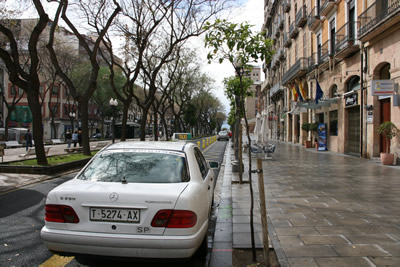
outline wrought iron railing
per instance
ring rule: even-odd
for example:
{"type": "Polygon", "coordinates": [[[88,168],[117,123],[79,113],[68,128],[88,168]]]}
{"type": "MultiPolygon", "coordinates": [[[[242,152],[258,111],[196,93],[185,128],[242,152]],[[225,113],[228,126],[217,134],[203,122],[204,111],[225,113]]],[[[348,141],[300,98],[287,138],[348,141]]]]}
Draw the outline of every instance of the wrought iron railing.
{"type": "Polygon", "coordinates": [[[281,90],[283,90],[283,88],[280,82],[279,82],[277,83],[276,83],[271,87],[270,92],[270,96],[273,96],[274,95],[281,90]]]}
{"type": "Polygon", "coordinates": [[[327,40],[322,46],[318,48],[317,56],[318,58],[318,63],[319,65],[324,63],[327,62],[329,54],[329,44],[330,40],[327,40]]]}
{"type": "Polygon", "coordinates": [[[290,47],[291,43],[291,38],[289,37],[289,33],[284,33],[283,42],[285,47],[290,47]]]}
{"type": "Polygon", "coordinates": [[[306,7],[304,4],[304,6],[300,8],[296,15],[296,24],[298,27],[302,27],[307,21],[307,18],[306,7]]]}
{"type": "Polygon", "coordinates": [[[298,34],[299,30],[298,29],[294,24],[295,23],[292,23],[289,28],[289,34],[291,38],[295,38],[298,34]]]}
{"type": "Polygon", "coordinates": [[[389,0],[387,1],[383,1],[375,2],[370,6],[358,17],[360,22],[360,26],[358,35],[360,36],[366,33],[372,28],[379,23],[397,12],[400,12],[400,0],[389,0]],[[387,2],[387,5],[382,4],[387,2]]]}
{"type": "Polygon", "coordinates": [[[308,58],[299,58],[292,67],[290,67],[288,71],[282,76],[282,83],[285,84],[300,74],[308,71],[308,58]]]}
{"type": "Polygon", "coordinates": [[[328,6],[333,3],[335,3],[335,0],[321,0],[321,5],[320,12],[323,13],[328,6]]]}
{"type": "Polygon", "coordinates": [[[308,56],[308,72],[310,72],[318,65],[317,62],[317,53],[313,53],[309,58],[308,56]]]}
{"type": "Polygon", "coordinates": [[[320,17],[319,10],[317,6],[315,6],[311,11],[308,16],[308,20],[307,18],[308,23],[308,27],[311,27],[316,21],[320,19],[320,17]]]}
{"type": "Polygon", "coordinates": [[[343,25],[336,33],[335,48],[335,52],[338,52],[344,49],[352,42],[354,43],[356,40],[356,32],[358,28],[359,22],[357,21],[350,21],[343,25]]]}

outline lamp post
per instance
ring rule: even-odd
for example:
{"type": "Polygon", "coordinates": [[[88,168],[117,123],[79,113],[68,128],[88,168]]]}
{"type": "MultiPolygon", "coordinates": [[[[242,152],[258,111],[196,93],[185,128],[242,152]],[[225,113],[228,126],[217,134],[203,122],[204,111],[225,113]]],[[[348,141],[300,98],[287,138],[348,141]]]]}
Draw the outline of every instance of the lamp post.
{"type": "Polygon", "coordinates": [[[111,107],[113,116],[112,121],[112,142],[114,145],[115,141],[115,125],[116,113],[116,109],[118,105],[118,101],[115,99],[111,98],[109,102],[109,103],[111,107]]]}
{"type": "Polygon", "coordinates": [[[74,112],[70,112],[69,115],[71,122],[71,135],[74,131],[74,120],[76,116],[76,113],[74,112]]]}

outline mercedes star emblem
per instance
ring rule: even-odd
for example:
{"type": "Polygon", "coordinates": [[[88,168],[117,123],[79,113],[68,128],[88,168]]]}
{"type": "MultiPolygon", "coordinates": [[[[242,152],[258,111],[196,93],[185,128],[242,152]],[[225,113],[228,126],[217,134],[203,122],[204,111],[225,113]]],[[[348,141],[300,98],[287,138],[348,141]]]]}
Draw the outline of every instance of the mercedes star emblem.
{"type": "Polygon", "coordinates": [[[114,192],[110,194],[109,199],[114,202],[118,200],[119,197],[117,193],[114,192]]]}

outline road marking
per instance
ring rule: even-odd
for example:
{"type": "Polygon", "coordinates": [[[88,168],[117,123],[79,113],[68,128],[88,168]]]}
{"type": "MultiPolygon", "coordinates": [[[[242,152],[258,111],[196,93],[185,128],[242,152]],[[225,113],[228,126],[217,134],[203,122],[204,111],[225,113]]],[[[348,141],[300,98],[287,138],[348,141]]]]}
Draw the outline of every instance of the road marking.
{"type": "Polygon", "coordinates": [[[53,256],[39,266],[40,267],[62,267],[66,265],[71,262],[74,258],[75,257],[65,257],[57,255],[53,255],[53,256]]]}

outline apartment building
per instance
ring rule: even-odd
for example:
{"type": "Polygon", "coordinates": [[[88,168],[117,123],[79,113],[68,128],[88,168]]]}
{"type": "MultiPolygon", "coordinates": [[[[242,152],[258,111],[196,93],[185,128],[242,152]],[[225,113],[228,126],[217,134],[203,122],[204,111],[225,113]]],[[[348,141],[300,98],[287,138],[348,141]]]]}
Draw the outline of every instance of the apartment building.
{"type": "MultiPolygon", "coordinates": [[[[266,32],[266,37],[272,39],[275,45],[275,53],[272,61],[264,64],[263,69],[267,78],[262,87],[262,94],[266,104],[265,111],[268,115],[269,125],[269,138],[300,144],[312,137],[300,128],[303,123],[313,122],[324,123],[327,129],[327,148],[331,151],[359,156],[376,157],[385,150],[385,141],[378,133],[378,126],[384,121],[390,120],[400,127],[399,95],[395,90],[395,85],[400,83],[400,54],[395,52],[400,50],[400,0],[395,1],[327,0],[305,0],[301,1],[285,0],[266,1],[264,13],[265,21],[262,30],[266,32]],[[316,101],[317,82],[324,95],[316,101]],[[379,84],[389,84],[385,90],[379,90],[379,84]]],[[[398,162],[400,149],[398,140],[392,141],[391,153],[395,152],[398,162]]]]}

